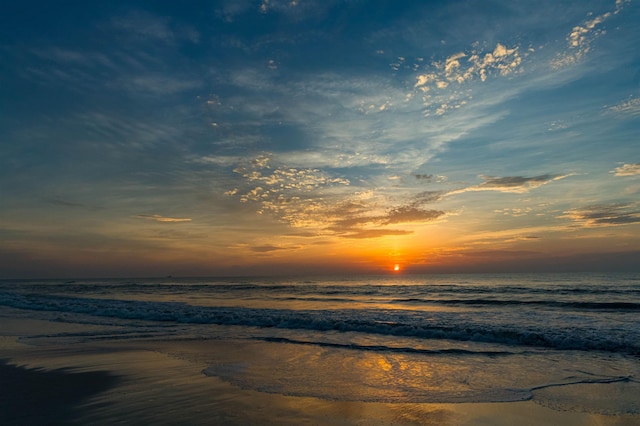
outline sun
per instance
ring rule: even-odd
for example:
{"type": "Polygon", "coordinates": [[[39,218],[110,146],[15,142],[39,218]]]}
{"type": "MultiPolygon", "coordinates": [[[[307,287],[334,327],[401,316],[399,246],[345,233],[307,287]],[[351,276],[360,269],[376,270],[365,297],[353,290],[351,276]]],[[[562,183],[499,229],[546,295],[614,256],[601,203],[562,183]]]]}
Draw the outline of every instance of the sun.
{"type": "Polygon", "coordinates": [[[393,271],[397,272],[400,271],[400,266],[399,264],[395,264],[393,268],[393,271]]]}

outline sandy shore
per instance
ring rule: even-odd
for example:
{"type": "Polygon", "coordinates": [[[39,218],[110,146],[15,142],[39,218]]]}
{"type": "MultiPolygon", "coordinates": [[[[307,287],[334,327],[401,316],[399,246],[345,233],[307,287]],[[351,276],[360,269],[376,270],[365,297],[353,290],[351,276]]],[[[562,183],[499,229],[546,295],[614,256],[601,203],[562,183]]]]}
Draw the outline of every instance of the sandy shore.
{"type": "Polygon", "coordinates": [[[92,326],[12,318],[6,314],[0,317],[0,425],[68,424],[125,425],[150,424],[179,425],[514,425],[640,425],[640,415],[618,416],[556,410],[527,401],[513,403],[457,404],[385,403],[328,400],[310,397],[292,396],[243,389],[202,373],[214,358],[239,356],[245,348],[232,341],[210,341],[97,340],[70,345],[49,343],[46,339],[19,339],[28,336],[66,333],[93,332],[92,326]]]}
{"type": "Polygon", "coordinates": [[[62,424],[69,422],[81,412],[80,408],[93,397],[116,385],[117,378],[107,372],[88,372],[76,373],[66,370],[49,370],[26,368],[0,362],[0,376],[2,380],[2,391],[0,395],[0,424],[51,424],[52,421],[62,424]]]}

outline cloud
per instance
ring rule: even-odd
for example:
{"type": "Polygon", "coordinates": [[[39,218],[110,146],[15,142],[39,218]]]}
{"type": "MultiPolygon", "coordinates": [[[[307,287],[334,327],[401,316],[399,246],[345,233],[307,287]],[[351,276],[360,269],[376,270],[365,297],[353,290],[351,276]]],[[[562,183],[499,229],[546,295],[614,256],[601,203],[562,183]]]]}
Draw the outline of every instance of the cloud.
{"type": "Polygon", "coordinates": [[[219,1],[220,5],[215,10],[216,15],[228,22],[232,22],[239,15],[245,13],[253,7],[251,0],[224,0],[220,2],[219,1]]]}
{"type": "Polygon", "coordinates": [[[413,234],[413,231],[400,230],[388,229],[365,229],[361,230],[356,230],[339,235],[344,238],[361,239],[378,238],[386,236],[390,236],[407,235],[413,234]]]}
{"type": "Polygon", "coordinates": [[[92,68],[112,71],[117,70],[119,65],[107,54],[99,52],[82,50],[76,49],[64,48],[57,46],[45,47],[47,48],[40,47],[32,49],[31,53],[37,57],[45,60],[49,62],[69,68],[74,66],[79,67],[92,68]]]}
{"type": "Polygon", "coordinates": [[[495,213],[501,213],[505,215],[509,215],[515,217],[525,216],[526,215],[532,211],[532,208],[528,207],[524,208],[507,208],[499,210],[494,210],[495,213]]]}
{"type": "Polygon", "coordinates": [[[443,191],[424,191],[414,195],[411,202],[411,206],[418,206],[429,203],[435,202],[441,200],[445,194],[443,191]]]}
{"type": "Polygon", "coordinates": [[[407,202],[393,205],[387,197],[378,190],[354,191],[348,179],[331,175],[319,169],[298,168],[286,167],[275,161],[271,155],[262,155],[235,167],[234,172],[241,175],[245,180],[245,184],[227,191],[225,195],[236,198],[243,203],[255,203],[258,214],[268,214],[296,228],[315,229],[315,235],[335,235],[348,238],[370,238],[388,235],[403,235],[409,232],[383,228],[389,225],[404,223],[427,223],[443,218],[448,214],[444,210],[424,209],[423,205],[441,200],[444,194],[439,191],[424,191],[410,196],[407,202]]]}
{"type": "Polygon", "coordinates": [[[640,175],[640,163],[632,163],[628,164],[624,164],[619,167],[610,172],[615,174],[615,176],[633,176],[640,175]]]}
{"type": "Polygon", "coordinates": [[[180,231],[174,228],[168,229],[164,228],[146,236],[146,238],[158,239],[169,240],[196,240],[208,238],[208,234],[202,233],[196,233],[190,232],[180,231]]]}
{"type": "Polygon", "coordinates": [[[127,54],[123,54],[117,58],[112,54],[77,48],[63,48],[56,46],[39,46],[25,51],[31,58],[30,65],[23,67],[20,71],[22,77],[46,85],[63,85],[65,89],[83,94],[95,92],[105,86],[105,82],[113,78],[113,75],[121,72],[127,54]]]}
{"type": "Polygon", "coordinates": [[[123,16],[116,17],[111,20],[111,28],[124,33],[131,39],[142,41],[149,41],[155,43],[159,41],[169,44],[173,44],[177,41],[187,41],[193,43],[198,43],[200,39],[200,34],[194,28],[174,22],[171,18],[155,16],[145,11],[134,10],[123,16]]]}
{"type": "Polygon", "coordinates": [[[580,61],[590,52],[593,41],[607,32],[602,26],[603,23],[614,15],[619,13],[628,0],[616,0],[614,12],[606,12],[585,21],[580,25],[574,26],[566,38],[567,42],[567,50],[559,54],[551,63],[552,68],[557,69],[571,65],[580,61]]]}
{"type": "MultiPolygon", "coordinates": [[[[346,170],[362,180],[373,181],[384,166],[387,175],[407,176],[444,150],[447,144],[478,129],[498,121],[506,112],[492,108],[517,95],[518,90],[510,89],[501,90],[491,96],[484,96],[457,113],[444,116],[444,112],[459,108],[471,99],[471,90],[482,83],[479,77],[471,84],[452,82],[447,90],[434,89],[427,94],[413,87],[412,81],[403,81],[400,85],[395,77],[378,73],[374,70],[351,73],[328,72],[323,69],[289,75],[287,85],[281,82],[282,75],[266,71],[263,65],[230,70],[219,70],[220,86],[228,86],[227,95],[223,89],[212,95],[211,119],[222,138],[215,144],[239,156],[259,149],[264,152],[274,152],[273,158],[280,162],[301,169],[339,170],[338,175],[346,170]],[[439,120],[424,117],[434,113],[443,110],[439,120]]],[[[501,58],[515,55],[512,48],[498,46],[488,52],[501,58]]],[[[422,64],[428,68],[411,71],[411,75],[436,71],[435,65],[422,64]]],[[[354,184],[353,176],[343,176],[354,184]]],[[[465,52],[468,57],[456,59],[460,62],[468,59],[469,53],[465,52]]],[[[443,178],[433,177],[438,183],[443,178]]],[[[487,75],[499,73],[496,69],[487,75]]],[[[454,72],[450,69],[449,74],[452,78],[454,72]]]]}
{"type": "Polygon", "coordinates": [[[209,164],[222,167],[231,167],[237,165],[238,157],[234,156],[214,155],[207,156],[191,156],[190,160],[194,163],[205,164],[209,164]]]}
{"type": "Polygon", "coordinates": [[[550,131],[557,131],[566,129],[570,126],[567,123],[561,120],[555,120],[551,122],[550,122],[547,130],[550,131]]]}
{"type": "Polygon", "coordinates": [[[277,246],[269,244],[264,244],[266,245],[256,246],[250,247],[250,250],[254,252],[261,253],[265,253],[284,250],[290,250],[294,248],[290,247],[285,247],[277,246]]]}
{"type": "MultiPolygon", "coordinates": [[[[221,129],[229,129],[225,120],[245,138],[249,132],[256,140],[236,145],[237,152],[272,152],[252,164],[243,163],[234,169],[242,178],[242,182],[234,182],[226,188],[226,195],[256,208],[257,213],[269,215],[296,228],[306,227],[324,233],[342,234],[377,227],[393,226],[397,223],[424,223],[444,218],[448,213],[443,209],[428,209],[412,203],[411,198],[420,184],[441,183],[446,179],[425,165],[446,149],[447,144],[498,121],[509,113],[506,103],[547,80],[537,76],[523,83],[511,84],[508,80],[525,71],[532,77],[535,72],[534,49],[520,46],[521,42],[499,36],[489,44],[463,42],[444,54],[409,51],[393,55],[386,63],[393,62],[391,77],[360,68],[357,72],[329,71],[322,67],[288,75],[288,84],[280,83],[288,64],[283,60],[278,71],[269,70],[264,59],[274,57],[267,51],[258,65],[219,71],[220,82],[233,90],[220,89],[216,95],[216,121],[221,129]],[[357,200],[353,194],[369,190],[375,193],[369,201],[357,200]],[[351,202],[362,205],[358,210],[342,214],[337,211],[351,202]],[[277,133],[272,129],[286,127],[297,129],[295,135],[277,133]],[[389,182],[389,176],[401,178],[389,182]]],[[[567,176],[546,174],[540,176],[482,177],[483,183],[451,192],[445,195],[475,191],[493,191],[521,194],[567,176]]],[[[283,13],[294,8],[289,3],[271,1],[263,3],[270,13],[283,13]]],[[[242,3],[242,13],[249,13],[248,3],[242,3]]],[[[381,48],[377,60],[385,58],[381,48]]],[[[549,74],[548,63],[545,59],[544,70],[549,74]]],[[[509,214],[520,215],[525,213],[514,210],[509,214]]]]}
{"type": "Polygon", "coordinates": [[[191,80],[174,78],[163,75],[146,75],[142,76],[137,76],[129,78],[124,78],[116,84],[118,86],[127,91],[137,94],[144,94],[158,96],[164,96],[182,93],[183,92],[193,91],[202,87],[203,83],[197,80],[191,80]]]}
{"type": "MultiPolygon", "coordinates": [[[[331,8],[335,6],[335,1],[325,1],[291,0],[261,0],[259,11],[264,14],[273,13],[277,13],[283,15],[292,20],[297,21],[312,19],[318,19],[324,17],[331,8]]],[[[348,1],[344,6],[349,6],[348,1]]]]}
{"type": "Polygon", "coordinates": [[[422,193],[412,199],[408,204],[391,207],[379,214],[371,213],[375,208],[365,200],[356,201],[351,200],[330,211],[327,217],[330,224],[326,229],[341,237],[350,238],[373,238],[388,235],[404,235],[412,232],[402,230],[386,229],[384,226],[400,224],[422,224],[432,222],[445,217],[450,213],[441,210],[420,208],[422,204],[435,201],[441,198],[439,194],[433,193],[422,193]]]}
{"type": "Polygon", "coordinates": [[[427,109],[426,114],[436,113],[434,115],[440,116],[451,110],[459,109],[471,99],[470,87],[462,86],[473,80],[484,82],[491,76],[495,74],[505,76],[518,71],[527,53],[522,54],[517,46],[509,48],[498,42],[492,52],[473,49],[468,53],[460,52],[451,55],[442,61],[435,61],[425,65],[416,64],[415,68],[422,69],[426,71],[416,75],[413,87],[416,92],[408,96],[418,95],[427,109]],[[457,90],[451,90],[450,85],[455,85],[457,90]]]}
{"type": "Polygon", "coordinates": [[[247,184],[242,189],[236,188],[224,193],[230,196],[237,196],[242,203],[255,202],[259,203],[258,214],[269,213],[295,226],[305,226],[316,224],[319,213],[327,210],[327,205],[322,195],[326,191],[328,196],[334,186],[349,186],[349,180],[341,177],[332,177],[318,169],[287,167],[273,163],[270,155],[262,155],[235,168],[234,172],[241,175],[247,184]]]}
{"type": "Polygon", "coordinates": [[[624,225],[640,223],[640,210],[636,204],[628,204],[619,203],[615,204],[601,204],[565,211],[561,218],[567,218],[571,219],[587,228],[624,225]]]}
{"type": "Polygon", "coordinates": [[[86,208],[87,206],[81,203],[78,203],[65,200],[58,198],[45,198],[44,201],[50,204],[67,207],[78,208],[86,208]]]}
{"type": "Polygon", "coordinates": [[[321,237],[322,235],[321,233],[310,231],[298,231],[300,232],[295,232],[284,235],[287,237],[300,238],[312,238],[321,237]]]}
{"type": "Polygon", "coordinates": [[[417,174],[415,175],[414,175],[417,180],[423,180],[429,182],[433,181],[434,175],[430,174],[417,174]]]}
{"type": "MultiPolygon", "coordinates": [[[[447,215],[447,212],[433,209],[422,209],[409,204],[404,206],[392,207],[382,215],[368,215],[361,212],[345,213],[339,216],[334,216],[333,224],[330,229],[340,234],[351,232],[355,229],[360,229],[365,226],[383,226],[404,223],[422,223],[434,221],[447,215]]],[[[336,211],[332,212],[335,215],[336,211]]]]}
{"type": "MultiPolygon", "coordinates": [[[[389,167],[388,173],[406,176],[445,149],[446,144],[500,119],[506,112],[489,109],[518,94],[516,89],[503,89],[491,96],[483,96],[481,101],[471,102],[472,93],[482,82],[480,78],[460,84],[454,79],[447,89],[434,89],[426,93],[419,87],[414,89],[412,80],[399,83],[395,77],[378,73],[375,69],[355,73],[328,71],[321,69],[288,75],[288,85],[281,82],[282,74],[266,71],[262,63],[253,67],[219,70],[220,92],[212,95],[215,99],[215,107],[211,107],[211,121],[216,123],[221,135],[235,133],[229,139],[229,149],[244,153],[259,146],[264,151],[276,152],[280,162],[298,167],[346,168],[363,167],[372,165],[389,167]],[[428,119],[437,112],[441,120],[428,119]],[[290,129],[289,133],[282,134],[282,129],[290,129]],[[458,114],[444,114],[456,110],[458,114]],[[227,96],[223,86],[228,86],[227,96]]],[[[517,72],[505,60],[515,55],[514,48],[500,45],[486,53],[477,47],[458,60],[465,68],[472,53],[477,52],[483,59],[490,53],[494,64],[487,76],[517,72]],[[505,61],[503,71],[498,68],[500,61],[505,61]]],[[[445,80],[447,74],[444,70],[446,58],[439,62],[421,63],[421,68],[410,72],[412,76],[439,72],[445,80]]],[[[449,60],[449,77],[453,78],[455,74],[449,60]]]]}
{"type": "Polygon", "coordinates": [[[462,84],[477,78],[484,82],[490,74],[497,73],[504,76],[516,71],[522,62],[522,56],[519,52],[518,47],[509,48],[498,42],[493,51],[485,52],[474,49],[468,54],[463,52],[456,53],[447,57],[444,61],[434,62],[422,67],[432,71],[417,75],[414,87],[422,92],[428,92],[434,88],[445,88],[452,83],[462,84]]]}
{"type": "MultiPolygon", "coordinates": [[[[202,88],[203,84],[199,76],[194,77],[195,73],[191,70],[185,71],[175,71],[159,65],[166,60],[167,50],[139,51],[126,42],[122,42],[123,48],[116,51],[107,49],[72,48],[53,46],[36,47],[27,51],[35,60],[32,66],[25,67],[20,72],[28,79],[49,85],[63,85],[65,90],[70,90],[78,93],[81,100],[89,94],[99,93],[105,90],[120,94],[123,90],[133,95],[148,95],[163,96],[180,94],[202,88]]],[[[178,58],[170,48],[170,58],[178,58]]],[[[109,36],[110,32],[104,31],[105,37],[109,36]]],[[[97,109],[95,105],[91,105],[93,110],[97,109]]],[[[82,111],[90,109],[86,107],[82,111]]]]}
{"type": "Polygon", "coordinates": [[[534,241],[539,240],[542,238],[538,236],[528,235],[524,235],[526,236],[520,236],[505,240],[505,242],[511,243],[509,242],[529,241],[534,241]]]}
{"type": "Polygon", "coordinates": [[[401,206],[390,209],[385,218],[380,222],[384,225],[403,223],[430,222],[442,217],[446,215],[446,212],[439,210],[428,209],[428,210],[417,208],[413,206],[401,206]]]}
{"type": "Polygon", "coordinates": [[[554,181],[563,179],[573,174],[559,175],[546,174],[532,177],[514,176],[506,177],[480,176],[486,182],[477,185],[449,192],[447,195],[452,195],[466,192],[481,191],[496,191],[508,193],[516,193],[520,194],[529,192],[531,190],[554,181]]]}
{"type": "MultiPolygon", "coordinates": [[[[174,18],[160,17],[141,11],[132,11],[122,16],[115,17],[105,23],[99,23],[94,28],[99,39],[112,40],[108,43],[72,45],[55,45],[53,40],[37,47],[23,50],[28,54],[33,55],[37,61],[30,61],[28,66],[22,67],[20,72],[27,78],[48,84],[64,84],[64,89],[77,92],[81,95],[80,99],[90,93],[98,93],[105,89],[119,92],[123,89],[135,93],[163,95],[174,94],[202,87],[202,83],[196,78],[181,76],[182,72],[178,72],[182,59],[178,47],[178,42],[198,43],[200,34],[193,28],[176,22],[174,18]]],[[[183,72],[192,76],[196,73],[193,68],[183,68],[183,72]]]]}
{"type": "Polygon", "coordinates": [[[163,223],[174,223],[189,222],[193,220],[190,218],[178,218],[166,217],[158,215],[136,215],[135,218],[143,219],[146,220],[150,220],[163,223]]]}
{"type": "Polygon", "coordinates": [[[632,1],[630,0],[616,0],[616,8],[614,12],[614,14],[616,14],[620,12],[625,4],[628,4],[632,1]]]}
{"type": "Polygon", "coordinates": [[[460,254],[466,257],[486,257],[491,259],[502,258],[523,257],[528,257],[534,255],[541,254],[535,251],[519,250],[478,250],[474,251],[468,250],[470,251],[461,251],[460,254]]]}
{"type": "Polygon", "coordinates": [[[140,11],[133,11],[124,16],[115,18],[111,21],[112,27],[143,39],[158,40],[169,42],[173,42],[175,37],[168,24],[168,19],[154,16],[146,12],[140,11]]]}
{"type": "Polygon", "coordinates": [[[431,183],[432,182],[441,183],[447,181],[447,177],[445,176],[429,174],[415,174],[414,176],[416,180],[423,182],[431,183]]]}
{"type": "Polygon", "coordinates": [[[640,116],[640,98],[632,98],[615,105],[608,108],[607,109],[608,112],[619,114],[627,116],[640,116]]]}

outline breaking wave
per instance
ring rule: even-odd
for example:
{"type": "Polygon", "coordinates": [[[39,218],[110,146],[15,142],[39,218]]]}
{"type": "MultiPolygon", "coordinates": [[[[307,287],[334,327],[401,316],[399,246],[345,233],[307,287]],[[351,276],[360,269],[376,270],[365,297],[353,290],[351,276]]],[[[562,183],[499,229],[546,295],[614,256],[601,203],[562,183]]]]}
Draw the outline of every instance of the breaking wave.
{"type": "Polygon", "coordinates": [[[0,305],[29,310],[63,312],[132,320],[141,320],[190,324],[209,324],[323,331],[360,332],[381,335],[505,344],[515,346],[540,347],[564,350],[595,350],[640,355],[640,332],[626,328],[592,329],[589,324],[555,325],[553,321],[532,321],[526,324],[513,324],[490,313],[472,312],[465,314],[446,312],[428,312],[384,309],[364,310],[347,309],[327,310],[262,309],[239,307],[217,307],[195,306],[180,302],[159,302],[104,299],[0,292],[0,305]]]}

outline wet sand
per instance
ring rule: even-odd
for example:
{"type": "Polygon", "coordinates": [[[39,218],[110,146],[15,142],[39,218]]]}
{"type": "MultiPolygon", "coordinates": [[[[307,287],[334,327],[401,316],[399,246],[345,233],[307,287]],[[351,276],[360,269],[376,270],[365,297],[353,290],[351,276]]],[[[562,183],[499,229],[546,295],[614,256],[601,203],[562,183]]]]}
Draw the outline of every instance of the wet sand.
{"type": "Polygon", "coordinates": [[[26,368],[9,364],[4,361],[0,361],[0,377],[2,381],[2,390],[0,394],[0,425],[18,424],[41,425],[55,423],[64,424],[72,421],[74,417],[80,414],[85,403],[93,397],[116,385],[117,378],[109,373],[100,371],[76,373],[67,369],[49,370],[38,368],[26,368]]]}
{"type": "Polygon", "coordinates": [[[53,344],[45,338],[23,340],[19,337],[85,331],[90,334],[93,326],[11,318],[6,315],[0,317],[0,424],[13,425],[63,424],[128,425],[146,424],[165,425],[497,425],[638,425],[640,420],[638,415],[611,416],[573,411],[554,410],[531,402],[459,404],[391,403],[325,400],[321,398],[285,395],[240,388],[203,373],[213,359],[240,356],[243,348],[230,341],[157,341],[140,339],[92,341],[73,344],[53,344]]]}

